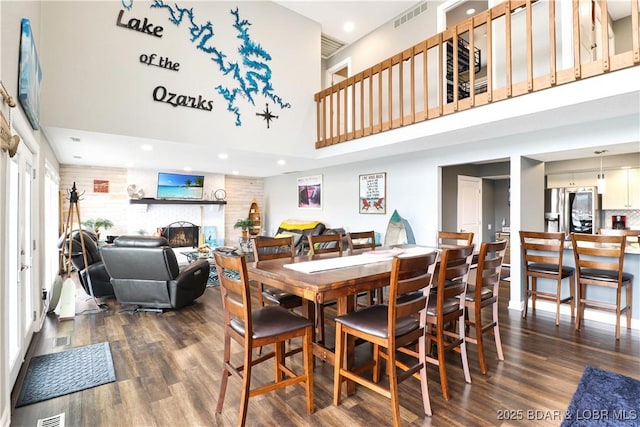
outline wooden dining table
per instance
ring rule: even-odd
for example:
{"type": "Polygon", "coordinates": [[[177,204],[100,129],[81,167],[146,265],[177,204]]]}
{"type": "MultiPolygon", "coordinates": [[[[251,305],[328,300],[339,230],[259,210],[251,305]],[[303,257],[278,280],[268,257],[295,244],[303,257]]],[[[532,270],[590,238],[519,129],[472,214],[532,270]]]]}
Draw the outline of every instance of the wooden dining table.
{"type": "MultiPolygon", "coordinates": [[[[337,302],[336,312],[338,316],[352,311],[355,307],[354,298],[360,293],[389,285],[392,260],[394,254],[426,253],[437,249],[433,247],[410,245],[400,245],[393,248],[381,248],[375,251],[361,251],[354,254],[340,256],[334,253],[296,257],[293,261],[288,258],[253,262],[247,263],[248,278],[299,296],[307,303],[305,310],[310,320],[314,321],[315,304],[322,304],[333,301],[337,302]],[[334,268],[330,268],[305,272],[312,269],[313,261],[332,264],[334,268]],[[333,265],[333,261],[324,261],[333,259],[337,264],[333,265]]],[[[335,365],[333,349],[327,347],[322,343],[315,341],[314,346],[314,355],[324,361],[335,365]]],[[[347,366],[352,367],[355,359],[354,353],[355,341],[351,336],[347,343],[347,366]]],[[[351,384],[347,387],[350,394],[354,388],[351,384]]]]}

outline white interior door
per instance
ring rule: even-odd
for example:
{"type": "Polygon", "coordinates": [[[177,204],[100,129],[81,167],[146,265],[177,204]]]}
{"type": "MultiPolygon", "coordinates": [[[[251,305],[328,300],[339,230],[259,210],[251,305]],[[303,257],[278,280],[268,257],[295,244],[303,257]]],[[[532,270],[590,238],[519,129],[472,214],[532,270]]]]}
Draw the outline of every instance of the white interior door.
{"type": "Polygon", "coordinates": [[[477,249],[482,239],[482,179],[477,177],[473,177],[458,175],[458,181],[457,204],[457,217],[458,231],[469,232],[474,232],[474,243],[477,249]]]}
{"type": "Polygon", "coordinates": [[[8,213],[9,230],[8,235],[8,270],[9,282],[7,287],[8,329],[8,344],[7,348],[10,374],[10,383],[14,385],[34,329],[35,310],[34,283],[32,263],[33,255],[33,221],[32,210],[33,188],[33,155],[25,145],[21,144],[17,154],[9,162],[7,191],[9,196],[8,213]]]}

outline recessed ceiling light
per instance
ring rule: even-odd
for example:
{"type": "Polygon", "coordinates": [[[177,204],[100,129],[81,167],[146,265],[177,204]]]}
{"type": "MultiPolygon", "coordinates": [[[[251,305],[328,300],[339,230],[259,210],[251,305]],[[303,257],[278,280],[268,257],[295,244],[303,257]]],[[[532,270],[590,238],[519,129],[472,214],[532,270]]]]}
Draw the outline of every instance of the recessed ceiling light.
{"type": "Polygon", "coordinates": [[[188,172],[192,171],[192,168],[188,166],[186,166],[185,168],[184,166],[184,171],[188,172]]]}
{"type": "Polygon", "coordinates": [[[351,32],[355,29],[355,25],[352,21],[348,21],[343,24],[343,30],[346,32],[351,32]]]}
{"type": "Polygon", "coordinates": [[[74,155],[73,158],[76,159],[82,159],[83,157],[79,155],[74,155]]]}
{"type": "Polygon", "coordinates": [[[81,140],[80,138],[76,137],[70,137],[70,140],[74,142],[80,142],[81,140]]]}
{"type": "Polygon", "coordinates": [[[471,15],[475,13],[476,11],[476,9],[472,8],[470,8],[466,10],[466,14],[469,15],[471,15]]]}
{"type": "Polygon", "coordinates": [[[233,175],[238,175],[239,173],[239,171],[235,170],[233,171],[232,172],[233,175]]]}
{"type": "Polygon", "coordinates": [[[228,158],[228,154],[224,153],[220,153],[219,155],[218,153],[218,158],[221,159],[226,159],[228,158]]]}
{"type": "Polygon", "coordinates": [[[153,147],[149,144],[142,144],[140,148],[144,151],[152,151],[153,149],[153,147]]]}
{"type": "Polygon", "coordinates": [[[280,165],[286,165],[286,161],[283,159],[281,159],[277,161],[277,164],[280,165]]]}

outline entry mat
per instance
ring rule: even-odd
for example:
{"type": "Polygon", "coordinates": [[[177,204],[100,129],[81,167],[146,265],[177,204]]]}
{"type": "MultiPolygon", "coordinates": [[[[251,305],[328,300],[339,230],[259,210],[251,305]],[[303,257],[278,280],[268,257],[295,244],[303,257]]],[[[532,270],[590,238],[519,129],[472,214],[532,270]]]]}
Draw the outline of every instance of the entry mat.
{"type": "Polygon", "coordinates": [[[30,362],[16,407],[28,405],[116,381],[112,357],[108,341],[55,353],[33,357],[30,362]]]}

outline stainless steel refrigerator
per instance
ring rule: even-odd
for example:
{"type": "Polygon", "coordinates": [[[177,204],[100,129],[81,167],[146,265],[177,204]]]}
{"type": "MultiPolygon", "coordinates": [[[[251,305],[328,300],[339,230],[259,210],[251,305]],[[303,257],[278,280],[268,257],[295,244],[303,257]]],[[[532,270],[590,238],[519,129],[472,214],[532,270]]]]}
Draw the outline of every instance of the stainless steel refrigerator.
{"type": "Polygon", "coordinates": [[[601,196],[597,194],[597,187],[581,187],[579,188],[553,188],[545,190],[545,231],[552,232],[563,232],[568,236],[571,232],[593,234],[598,233],[600,228],[600,204],[601,196]]]}

